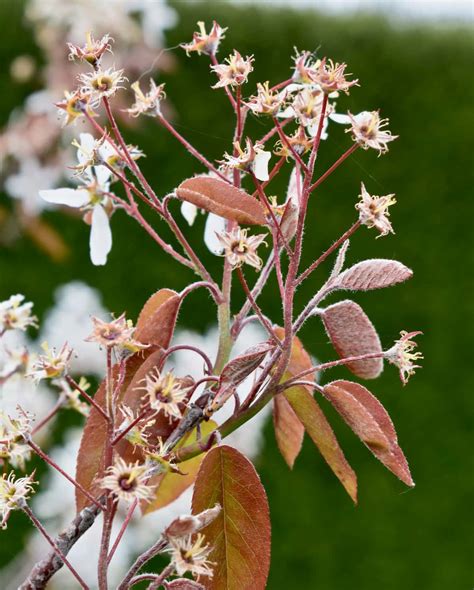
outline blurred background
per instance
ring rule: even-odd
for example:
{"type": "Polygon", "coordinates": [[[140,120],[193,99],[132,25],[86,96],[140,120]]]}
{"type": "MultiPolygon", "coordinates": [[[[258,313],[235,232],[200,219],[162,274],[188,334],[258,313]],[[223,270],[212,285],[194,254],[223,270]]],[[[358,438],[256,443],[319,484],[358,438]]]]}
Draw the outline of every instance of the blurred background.
{"type": "MultiPolygon", "coordinates": [[[[177,2],[168,4],[119,0],[130,22],[117,23],[112,2],[97,3],[97,12],[105,16],[99,31],[108,32],[107,11],[117,44],[116,66],[122,68],[122,57],[128,73],[152,69],[158,82],[167,82],[168,113],[181,133],[213,161],[230,149],[234,121],[224,94],[208,88],[213,81],[206,58],[188,57],[176,45],[190,40],[198,19],[230,27],[220,49],[221,59],[235,48],[256,58],[247,93],[251,94],[257,81],[276,83],[289,77],[294,46],[346,63],[362,85],[338,100],[338,112],[380,109],[390,120],[390,130],[401,136],[380,160],[375,153],[358,151],[321,188],[311,205],[304,257],[308,264],[352,223],[361,180],[372,194],[396,193],[398,202],[391,215],[396,234],[376,241],[374,231],[361,231],[352,241],[347,263],[370,257],[396,258],[416,271],[410,283],[384,291],[353,295],[377,326],[385,348],[404,330],[422,330],[423,369],[402,389],[395,369],[387,367],[381,379],[368,385],[390,412],[417,485],[409,491],[379,464],[328,405],[321,402],[359,479],[359,505],[355,508],[308,439],[291,473],[276,449],[270,420],[264,428],[265,440],[256,463],[269,497],[273,528],[271,569],[268,587],[272,590],[295,588],[390,590],[423,588],[436,590],[472,588],[472,441],[472,308],[472,221],[473,43],[469,2],[318,2],[320,12],[309,2],[177,2]],[[129,38],[131,23],[143,22],[129,38]],[[119,44],[139,50],[120,53],[119,44]]],[[[38,121],[46,99],[61,100],[64,77],[45,65],[62,61],[64,28],[55,2],[1,1],[0,123],[4,129],[0,144],[4,191],[0,196],[0,301],[20,292],[33,301],[40,320],[54,303],[55,289],[78,280],[99,291],[103,307],[135,318],[147,297],[159,287],[182,289],[193,277],[160,252],[133,221],[118,213],[112,219],[114,245],[106,267],[92,267],[88,254],[88,228],[65,211],[39,210],[35,194],[47,182],[53,182],[65,164],[55,143],[60,130],[57,118],[50,118],[43,132],[34,131],[46,141],[41,158],[32,153],[31,140],[20,140],[38,121]],[[49,95],[38,94],[47,81],[49,95]]],[[[141,166],[160,196],[200,169],[171,137],[150,119],[142,119],[125,131],[128,142],[137,144],[148,155],[141,166]]],[[[185,305],[180,316],[181,326],[204,334],[212,325],[205,294],[195,293],[193,305],[185,305]]],[[[0,545],[0,567],[12,562],[24,547],[30,529],[20,516],[0,545]]],[[[321,361],[335,358],[322,327],[314,319],[300,335],[307,349],[321,361]]],[[[350,145],[342,127],[333,124],[318,161],[319,170],[325,169],[350,145]]],[[[266,314],[278,321],[281,303],[269,285],[260,299],[266,314]]],[[[66,415],[53,429],[51,443],[60,444],[69,427],[80,424],[82,417],[66,415]]],[[[312,295],[329,270],[325,265],[298,292],[300,306],[312,295]]],[[[260,120],[250,118],[247,131],[253,139],[262,136],[267,128],[260,120]]],[[[202,248],[207,267],[218,274],[222,261],[202,248]]],[[[204,217],[188,230],[196,244],[202,241],[204,217]]],[[[286,192],[287,175],[271,187],[281,198],[286,192]]],[[[325,378],[351,378],[345,368],[325,378]]],[[[73,36],[74,22],[66,25],[73,36]]]]}

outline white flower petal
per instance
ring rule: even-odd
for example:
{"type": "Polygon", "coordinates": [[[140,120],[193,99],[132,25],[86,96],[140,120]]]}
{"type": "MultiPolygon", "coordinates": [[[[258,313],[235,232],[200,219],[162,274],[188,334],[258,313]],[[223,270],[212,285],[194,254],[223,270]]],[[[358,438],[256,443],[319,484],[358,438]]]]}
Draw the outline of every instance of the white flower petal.
{"type": "Polygon", "coordinates": [[[97,180],[99,187],[104,191],[109,191],[109,184],[108,182],[112,173],[109,169],[104,166],[100,165],[94,167],[95,176],[97,180]]]}
{"type": "Polygon", "coordinates": [[[93,210],[92,215],[92,220],[90,236],[90,252],[91,260],[94,265],[105,265],[107,260],[107,256],[111,249],[112,245],[112,236],[110,228],[109,219],[105,211],[101,205],[96,205],[93,210]]]}
{"type": "Polygon", "coordinates": [[[350,118],[348,115],[336,113],[329,114],[329,118],[333,121],[340,124],[350,124],[351,122],[350,118]]]}
{"type": "Polygon", "coordinates": [[[277,115],[278,118],[291,118],[295,116],[295,112],[292,106],[290,105],[285,109],[281,111],[278,112],[277,115]]]}
{"type": "Polygon", "coordinates": [[[197,215],[198,209],[194,204],[184,201],[183,201],[181,205],[181,209],[180,210],[182,215],[190,226],[192,226],[194,222],[197,215]]]}
{"type": "Polygon", "coordinates": [[[262,151],[256,153],[252,168],[255,175],[258,180],[262,181],[266,181],[269,179],[268,168],[269,161],[271,157],[271,152],[267,151],[262,151]]]}
{"type": "Polygon", "coordinates": [[[88,204],[90,200],[90,196],[88,190],[82,189],[60,188],[59,189],[45,190],[40,190],[39,194],[42,199],[50,203],[66,205],[71,207],[78,208],[88,204]]]}
{"type": "Polygon", "coordinates": [[[77,150],[77,158],[80,164],[82,164],[90,158],[95,146],[95,142],[94,138],[91,134],[87,133],[80,133],[80,146],[77,150]]]}
{"type": "Polygon", "coordinates": [[[214,254],[221,254],[223,251],[223,247],[221,243],[218,239],[216,233],[219,234],[225,231],[226,225],[226,219],[212,213],[209,213],[205,224],[204,241],[208,249],[214,254]]]}

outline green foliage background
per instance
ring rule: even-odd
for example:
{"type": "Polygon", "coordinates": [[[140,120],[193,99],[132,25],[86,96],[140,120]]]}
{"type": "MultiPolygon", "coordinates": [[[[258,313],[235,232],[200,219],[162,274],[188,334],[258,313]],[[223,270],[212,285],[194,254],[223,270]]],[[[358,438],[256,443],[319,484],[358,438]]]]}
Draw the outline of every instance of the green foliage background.
{"type": "MultiPolygon", "coordinates": [[[[291,473],[276,450],[270,423],[266,431],[266,445],[257,465],[269,496],[273,526],[272,565],[268,588],[371,589],[462,589],[471,587],[469,518],[472,505],[472,386],[471,382],[472,330],[467,326],[472,307],[472,286],[466,269],[472,253],[472,74],[472,37],[466,29],[429,29],[421,26],[391,27],[381,18],[335,18],[311,13],[231,7],[224,4],[177,3],[181,22],[167,37],[168,47],[189,39],[197,21],[214,19],[230,29],[222,48],[222,56],[236,48],[243,54],[255,54],[255,69],[246,92],[252,93],[256,81],[278,82],[288,76],[294,44],[347,63],[362,85],[338,102],[339,110],[382,109],[382,116],[390,116],[390,130],[400,135],[387,156],[377,159],[375,152],[358,152],[313,195],[304,252],[307,264],[349,226],[355,216],[354,207],[361,179],[373,194],[397,193],[398,202],[391,215],[397,235],[375,241],[375,232],[363,230],[352,240],[349,263],[368,257],[397,258],[416,271],[410,283],[382,292],[355,295],[377,326],[384,344],[389,345],[402,329],[423,329],[424,367],[404,390],[393,368],[387,368],[382,378],[368,387],[383,401],[397,426],[400,442],[408,456],[417,488],[408,491],[373,458],[332,411],[322,402],[359,477],[359,507],[354,507],[309,440],[291,473]]],[[[106,268],[93,268],[87,254],[88,231],[83,224],[52,211],[46,218],[59,230],[73,251],[65,264],[54,264],[24,239],[0,251],[0,300],[19,291],[34,301],[40,316],[53,302],[54,287],[78,278],[101,290],[107,308],[135,317],[147,296],[159,287],[181,288],[193,277],[160,252],[132,221],[118,214],[113,219],[114,247],[106,268]]],[[[212,81],[206,57],[189,59],[177,49],[175,72],[165,78],[178,129],[212,160],[229,150],[233,118],[223,93],[208,89],[212,81]]],[[[147,119],[127,138],[139,144],[149,156],[142,164],[160,195],[200,169],[166,132],[147,119]]],[[[0,20],[9,25],[2,28],[1,62],[6,66],[16,54],[36,52],[30,33],[21,21],[21,4],[3,0],[0,4],[0,20]]],[[[206,295],[196,293],[180,315],[181,324],[202,331],[211,323],[206,295]]],[[[0,75],[0,116],[2,120],[32,89],[13,85],[4,66],[0,75]]],[[[324,171],[350,143],[342,128],[333,124],[317,165],[324,171]]],[[[309,322],[301,336],[307,348],[320,359],[330,359],[334,355],[317,320],[309,322]]],[[[297,298],[302,306],[329,270],[327,265],[301,287],[297,298]]],[[[280,300],[269,287],[261,299],[267,314],[279,319],[280,300]]],[[[5,561],[21,546],[22,528],[2,554],[5,561]]],[[[264,134],[262,122],[251,120],[248,129],[254,139],[264,134]]],[[[217,273],[221,262],[205,253],[206,264],[217,273]]],[[[286,179],[272,185],[274,194],[284,195],[286,179]]],[[[203,219],[189,233],[200,242],[203,219]]],[[[344,368],[333,376],[350,377],[344,368]]]]}

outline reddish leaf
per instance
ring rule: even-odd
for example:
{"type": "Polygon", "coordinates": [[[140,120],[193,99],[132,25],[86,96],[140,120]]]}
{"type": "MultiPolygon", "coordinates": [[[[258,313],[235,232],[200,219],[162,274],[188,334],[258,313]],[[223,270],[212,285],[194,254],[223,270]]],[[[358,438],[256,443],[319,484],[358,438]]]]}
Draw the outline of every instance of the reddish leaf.
{"type": "MultiPolygon", "coordinates": [[[[194,483],[201,464],[204,458],[203,453],[179,464],[179,468],[182,473],[170,472],[156,476],[150,480],[150,485],[156,485],[155,492],[155,499],[150,502],[142,504],[142,513],[147,514],[153,512],[171,503],[177,498],[190,486],[194,483]]],[[[176,445],[176,450],[193,443],[197,440],[196,435],[196,428],[176,445]]],[[[201,423],[201,433],[204,438],[217,428],[217,424],[211,420],[211,421],[201,423]]]]}
{"type": "Polygon", "coordinates": [[[256,370],[263,360],[268,352],[274,348],[274,345],[266,341],[258,344],[248,349],[238,356],[230,361],[223,369],[221,375],[221,382],[229,382],[236,386],[240,384],[247,377],[256,370]]]}
{"type": "Polygon", "coordinates": [[[164,588],[167,590],[205,590],[205,586],[199,583],[189,579],[183,578],[179,578],[168,582],[164,582],[164,588]]]}
{"type": "Polygon", "coordinates": [[[210,450],[202,463],[196,480],[192,504],[193,513],[197,514],[219,503],[222,509],[218,517],[207,527],[203,529],[206,539],[214,548],[209,558],[216,563],[213,578],[202,580],[207,590],[263,590],[266,586],[270,561],[270,524],[268,504],[265,491],[251,462],[234,448],[223,445],[210,450]]]}
{"type": "Polygon", "coordinates": [[[140,313],[137,321],[135,333],[135,338],[141,342],[165,348],[168,347],[174,332],[177,316],[181,302],[181,298],[175,291],[168,289],[161,289],[151,296],[145,304],[140,313]]]}
{"type": "Polygon", "coordinates": [[[383,259],[370,259],[358,263],[343,272],[338,276],[333,284],[339,288],[357,291],[364,291],[392,286],[411,278],[413,274],[412,270],[407,267],[398,261],[383,259]]]}
{"type": "Polygon", "coordinates": [[[294,463],[301,449],[305,430],[303,425],[294,412],[291,406],[283,394],[277,394],[273,400],[273,417],[275,436],[279,450],[289,467],[293,468],[294,463]]]}
{"type": "MultiPolygon", "coordinates": [[[[100,474],[106,437],[106,423],[104,417],[92,406],[90,413],[86,421],[77,458],[76,473],[76,480],[85,488],[94,493],[94,481],[98,472],[100,474]]],[[[127,360],[126,373],[122,390],[126,388],[139,366],[143,363],[142,355],[138,354],[127,360]]],[[[94,398],[98,405],[105,409],[105,379],[101,384],[94,398]]],[[[78,512],[91,502],[80,492],[76,488],[76,506],[78,512]]],[[[118,375],[118,366],[113,367],[113,376],[115,381],[118,375]]]]}
{"type": "Polygon", "coordinates": [[[331,427],[313,396],[309,393],[305,387],[300,386],[291,388],[285,391],[285,396],[297,416],[304,426],[306,431],[318,448],[324,458],[342,484],[353,501],[357,504],[357,480],[356,475],[348,463],[331,427]]]}
{"type": "Polygon", "coordinates": [[[222,180],[206,176],[197,176],[186,180],[175,190],[179,199],[192,203],[200,208],[244,225],[263,225],[267,223],[262,205],[256,199],[245,192],[222,180]]]}
{"type": "MultiPolygon", "coordinates": [[[[288,466],[292,468],[302,446],[304,435],[304,426],[293,411],[284,394],[277,394],[274,399],[273,410],[273,421],[276,441],[279,449],[288,466]]],[[[299,338],[294,336],[289,365],[281,381],[281,383],[293,377],[299,373],[312,367],[312,362],[311,358],[304,348],[299,338]]],[[[280,327],[274,327],[275,334],[281,341],[284,337],[284,329],[280,327]]],[[[309,375],[305,379],[309,381],[313,380],[313,376],[309,375]]]]}
{"type": "MultiPolygon", "coordinates": [[[[341,358],[363,355],[371,353],[382,353],[382,346],[378,335],[373,325],[361,307],[353,301],[346,300],[330,306],[324,310],[321,317],[327,332],[335,349],[341,358]]],[[[383,370],[383,358],[377,358],[364,360],[351,362],[346,365],[350,371],[359,377],[367,379],[377,378],[383,370]]]]}
{"type": "Polygon", "coordinates": [[[343,380],[339,380],[324,386],[324,394],[355,433],[381,462],[401,480],[410,487],[414,485],[406,459],[398,443],[397,435],[392,422],[387,412],[381,403],[366,388],[359,384],[343,380]]]}

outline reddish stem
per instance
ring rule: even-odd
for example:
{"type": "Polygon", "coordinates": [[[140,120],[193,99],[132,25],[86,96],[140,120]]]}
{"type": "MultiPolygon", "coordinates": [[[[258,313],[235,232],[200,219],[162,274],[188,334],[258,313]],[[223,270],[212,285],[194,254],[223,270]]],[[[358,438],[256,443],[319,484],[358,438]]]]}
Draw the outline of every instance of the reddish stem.
{"type": "Polygon", "coordinates": [[[48,455],[42,451],[40,447],[29,438],[26,438],[25,441],[33,450],[38,456],[64,476],[64,477],[86,496],[94,505],[103,510],[103,506],[78,482],[71,476],[66,472],[52,459],[48,455]]]}
{"type": "Polygon", "coordinates": [[[296,283],[297,286],[303,282],[328,256],[351,236],[361,225],[360,221],[357,221],[337,240],[315,261],[297,278],[296,283]]]}
{"type": "Polygon", "coordinates": [[[65,379],[70,386],[74,389],[78,391],[80,395],[90,403],[103,417],[107,421],[109,421],[109,417],[102,407],[90,396],[79,386],[73,378],[68,375],[66,375],[65,379]]]}
{"type": "Polygon", "coordinates": [[[342,154],[338,160],[319,178],[308,188],[310,193],[316,189],[323,182],[327,179],[332,172],[337,169],[342,162],[358,149],[359,145],[360,144],[354,143],[347,151],[342,154]]]}
{"type": "Polygon", "coordinates": [[[229,180],[210,162],[183,137],[162,115],[158,115],[158,119],[163,126],[185,147],[188,152],[192,155],[199,161],[207,168],[214,173],[219,177],[226,182],[229,180]]]}
{"type": "Polygon", "coordinates": [[[25,504],[22,508],[23,512],[29,517],[33,524],[40,532],[44,537],[52,548],[54,550],[61,560],[68,568],[74,576],[82,588],[86,590],[89,590],[89,587],[75,569],[54,541],[52,537],[48,534],[46,530],[39,521],[28,506],[25,504]]]}

